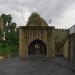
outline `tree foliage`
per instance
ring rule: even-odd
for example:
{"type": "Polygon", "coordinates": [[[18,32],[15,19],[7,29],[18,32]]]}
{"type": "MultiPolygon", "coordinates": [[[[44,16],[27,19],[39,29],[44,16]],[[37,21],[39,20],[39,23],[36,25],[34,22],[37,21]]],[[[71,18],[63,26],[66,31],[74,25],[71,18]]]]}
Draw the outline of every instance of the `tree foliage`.
{"type": "Polygon", "coordinates": [[[17,43],[19,43],[19,39],[18,28],[17,29],[16,25],[15,21],[14,23],[10,14],[9,15],[3,14],[2,13],[1,17],[3,20],[4,29],[2,34],[0,31],[0,35],[1,37],[3,33],[4,35],[5,41],[4,39],[3,45],[6,45],[6,47],[8,43],[9,47],[11,47],[11,49],[9,51],[13,53],[17,51],[16,50],[19,44],[17,43]]]}
{"type": "Polygon", "coordinates": [[[47,26],[47,24],[45,20],[41,17],[40,16],[37,12],[33,12],[29,18],[28,19],[27,26],[33,25],[34,26],[40,26],[44,25],[47,26]]]}

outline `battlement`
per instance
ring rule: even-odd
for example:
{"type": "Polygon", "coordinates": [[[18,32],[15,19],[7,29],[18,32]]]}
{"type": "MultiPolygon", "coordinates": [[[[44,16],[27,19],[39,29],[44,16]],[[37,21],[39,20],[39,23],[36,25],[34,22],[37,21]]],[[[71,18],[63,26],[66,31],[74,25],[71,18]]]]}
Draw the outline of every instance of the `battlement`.
{"type": "Polygon", "coordinates": [[[68,29],[55,29],[56,31],[61,32],[68,32],[68,29]]]}

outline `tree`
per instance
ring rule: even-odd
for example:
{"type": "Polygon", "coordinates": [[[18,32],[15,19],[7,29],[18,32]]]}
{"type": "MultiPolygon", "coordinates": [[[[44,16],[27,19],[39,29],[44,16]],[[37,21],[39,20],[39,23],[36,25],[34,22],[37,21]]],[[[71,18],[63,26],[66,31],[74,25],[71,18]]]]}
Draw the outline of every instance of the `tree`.
{"type": "Polygon", "coordinates": [[[39,26],[43,25],[47,26],[47,24],[45,20],[41,17],[40,16],[37,12],[33,12],[29,18],[28,19],[27,26],[31,25],[36,26],[34,25],[39,26]]]}
{"type": "Polygon", "coordinates": [[[2,13],[1,18],[3,18],[4,32],[3,32],[5,36],[4,39],[5,37],[5,42],[3,42],[7,44],[11,47],[11,51],[12,53],[16,52],[16,48],[17,48],[19,44],[17,43],[19,43],[19,39],[18,28],[16,27],[16,23],[12,21],[12,18],[10,14],[9,15],[3,14],[2,13]]]}
{"type": "Polygon", "coordinates": [[[4,27],[5,37],[6,41],[8,41],[8,37],[10,32],[15,32],[16,30],[16,23],[14,22],[12,22],[12,18],[10,14],[9,15],[3,14],[2,13],[1,18],[3,18],[3,23],[4,27]]]}
{"type": "Polygon", "coordinates": [[[7,23],[8,23],[8,27],[11,23],[12,22],[12,18],[10,14],[9,15],[3,14],[2,13],[1,18],[3,18],[3,22],[4,28],[5,29],[7,23]]]}

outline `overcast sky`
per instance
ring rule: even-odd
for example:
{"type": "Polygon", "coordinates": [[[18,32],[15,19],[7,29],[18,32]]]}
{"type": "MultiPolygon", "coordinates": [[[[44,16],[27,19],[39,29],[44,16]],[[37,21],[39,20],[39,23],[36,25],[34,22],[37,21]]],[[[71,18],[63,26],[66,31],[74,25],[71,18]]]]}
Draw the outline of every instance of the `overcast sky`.
{"type": "Polygon", "coordinates": [[[51,20],[52,18],[51,22],[52,23],[48,25],[51,26],[55,26],[57,28],[68,28],[74,25],[75,23],[75,0],[0,0],[0,14],[4,13],[9,14],[11,14],[13,18],[13,19],[17,24],[19,26],[26,25],[29,15],[33,12],[34,12],[34,11],[39,13],[41,17],[43,17],[47,22],[48,23],[50,18],[51,20]]]}

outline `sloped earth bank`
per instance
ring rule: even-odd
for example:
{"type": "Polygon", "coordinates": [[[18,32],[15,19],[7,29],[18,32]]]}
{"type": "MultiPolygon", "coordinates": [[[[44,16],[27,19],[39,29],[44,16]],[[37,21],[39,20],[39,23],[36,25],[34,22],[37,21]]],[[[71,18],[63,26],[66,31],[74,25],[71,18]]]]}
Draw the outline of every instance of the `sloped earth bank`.
{"type": "Polygon", "coordinates": [[[74,64],[71,62],[67,60],[62,57],[56,57],[52,59],[47,58],[45,55],[30,55],[28,58],[24,59],[18,58],[20,57],[14,58],[8,58],[2,61],[0,61],[0,75],[75,75],[75,64],[74,64]]]}

